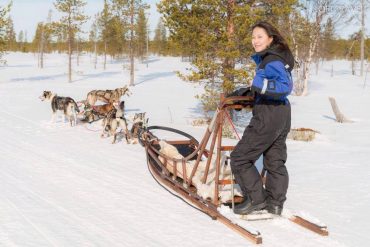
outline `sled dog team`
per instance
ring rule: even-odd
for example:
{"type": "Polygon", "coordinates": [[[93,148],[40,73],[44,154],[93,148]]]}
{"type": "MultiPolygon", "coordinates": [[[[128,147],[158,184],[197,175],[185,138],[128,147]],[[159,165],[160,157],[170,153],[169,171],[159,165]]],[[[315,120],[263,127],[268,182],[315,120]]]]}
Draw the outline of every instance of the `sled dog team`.
{"type": "Polygon", "coordinates": [[[122,131],[125,137],[127,143],[137,143],[139,128],[146,124],[145,113],[135,113],[132,126],[131,131],[128,130],[127,120],[124,113],[125,102],[120,100],[121,97],[125,95],[130,96],[131,92],[127,86],[126,86],[112,90],[93,90],[88,93],[86,100],[84,100],[77,102],[70,97],[62,97],[50,91],[44,91],[42,95],[39,97],[42,101],[46,100],[51,102],[52,114],[51,122],[55,122],[58,111],[63,113],[64,121],[67,119],[71,126],[76,126],[77,122],[77,116],[83,115],[84,118],[80,121],[85,121],[90,123],[98,120],[103,119],[102,124],[103,128],[101,137],[106,137],[113,136],[113,140],[112,143],[115,143],[118,135],[122,131]],[[106,103],[102,105],[94,105],[98,101],[106,103]],[[78,108],[83,106],[84,111],[78,108]],[[120,127],[121,131],[117,132],[120,127]]]}

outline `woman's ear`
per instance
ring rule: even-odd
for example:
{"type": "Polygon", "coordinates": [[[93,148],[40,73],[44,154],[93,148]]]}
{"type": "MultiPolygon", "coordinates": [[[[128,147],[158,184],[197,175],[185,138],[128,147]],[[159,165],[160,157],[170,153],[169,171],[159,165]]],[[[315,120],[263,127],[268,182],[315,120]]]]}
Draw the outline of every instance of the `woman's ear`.
{"type": "Polygon", "coordinates": [[[268,38],[269,42],[268,47],[270,47],[273,41],[273,37],[270,37],[268,38]]]}

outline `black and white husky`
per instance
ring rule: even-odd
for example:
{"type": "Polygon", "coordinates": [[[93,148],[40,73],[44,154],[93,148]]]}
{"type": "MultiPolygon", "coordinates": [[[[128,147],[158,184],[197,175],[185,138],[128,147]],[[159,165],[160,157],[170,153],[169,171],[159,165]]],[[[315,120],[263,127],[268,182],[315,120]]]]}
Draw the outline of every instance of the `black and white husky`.
{"type": "Polygon", "coordinates": [[[52,112],[52,117],[51,121],[54,122],[57,115],[57,111],[63,111],[64,115],[64,121],[65,121],[67,117],[69,121],[71,126],[75,126],[77,122],[77,115],[80,111],[76,103],[72,98],[68,97],[64,97],[58,96],[50,91],[44,91],[42,95],[39,97],[42,101],[47,100],[51,101],[52,112]]]}

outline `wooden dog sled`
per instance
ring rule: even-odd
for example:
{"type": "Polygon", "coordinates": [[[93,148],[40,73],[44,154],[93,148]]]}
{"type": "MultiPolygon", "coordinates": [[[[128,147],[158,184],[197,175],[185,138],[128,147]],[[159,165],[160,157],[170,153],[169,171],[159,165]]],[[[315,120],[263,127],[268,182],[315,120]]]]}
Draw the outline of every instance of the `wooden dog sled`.
{"type": "MultiPolygon", "coordinates": [[[[259,231],[241,226],[221,213],[220,207],[224,205],[229,206],[242,201],[242,197],[233,195],[234,189],[231,189],[232,195],[232,200],[224,202],[220,200],[220,186],[230,185],[234,188],[234,179],[220,179],[222,161],[225,162],[222,156],[223,152],[233,150],[234,146],[226,146],[222,145],[222,127],[230,109],[241,109],[247,107],[253,107],[253,98],[248,96],[237,96],[225,98],[221,95],[221,100],[212,120],[207,129],[200,143],[195,138],[188,134],[179,130],[167,127],[159,126],[151,126],[141,130],[139,137],[139,141],[145,148],[148,167],[151,173],[157,182],[171,192],[186,202],[209,216],[213,219],[221,222],[244,237],[256,244],[262,244],[262,236],[259,231]],[[204,171],[202,174],[201,182],[206,184],[208,179],[214,179],[213,198],[204,198],[197,193],[197,188],[194,182],[194,177],[202,163],[204,171]],[[171,145],[177,149],[179,155],[173,158],[161,151],[161,142],[164,139],[156,136],[155,132],[167,132],[165,134],[181,136],[180,140],[166,140],[166,143],[171,145]],[[214,162],[215,169],[211,174],[210,170],[211,162],[214,162]],[[210,140],[209,150],[207,149],[210,140]],[[192,165],[189,168],[190,161],[192,165]]],[[[329,235],[326,226],[313,223],[301,217],[294,215],[290,215],[289,220],[322,235],[329,235]]],[[[265,171],[262,171],[261,176],[264,176],[265,171]]]]}

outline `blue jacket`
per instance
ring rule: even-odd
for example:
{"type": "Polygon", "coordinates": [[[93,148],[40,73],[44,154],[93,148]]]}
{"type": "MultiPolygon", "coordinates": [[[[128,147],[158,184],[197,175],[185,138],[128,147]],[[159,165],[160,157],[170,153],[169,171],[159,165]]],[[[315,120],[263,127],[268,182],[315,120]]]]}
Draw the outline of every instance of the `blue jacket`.
{"type": "Polygon", "coordinates": [[[294,58],[290,51],[285,51],[274,48],[265,50],[259,53],[254,54],[252,57],[257,66],[256,70],[256,74],[253,80],[252,87],[253,91],[257,92],[256,99],[256,104],[262,100],[281,101],[287,101],[287,97],[291,92],[293,87],[293,83],[292,79],[291,74],[294,64],[294,58]]]}

